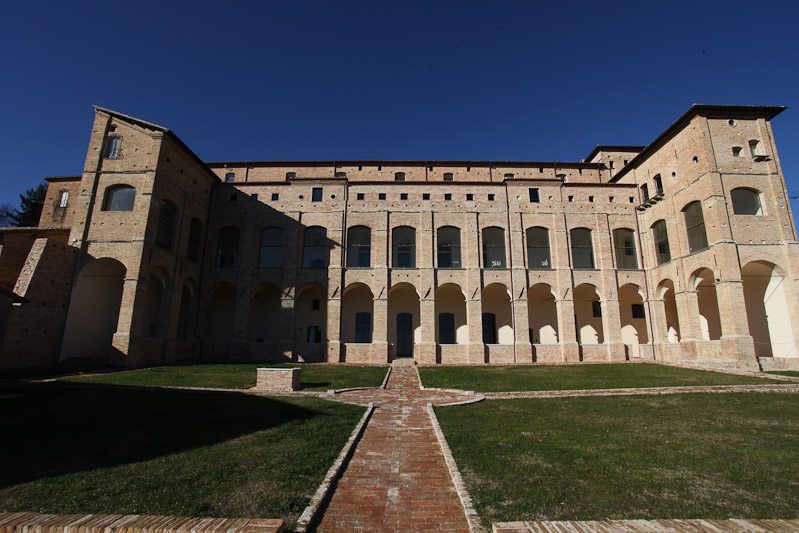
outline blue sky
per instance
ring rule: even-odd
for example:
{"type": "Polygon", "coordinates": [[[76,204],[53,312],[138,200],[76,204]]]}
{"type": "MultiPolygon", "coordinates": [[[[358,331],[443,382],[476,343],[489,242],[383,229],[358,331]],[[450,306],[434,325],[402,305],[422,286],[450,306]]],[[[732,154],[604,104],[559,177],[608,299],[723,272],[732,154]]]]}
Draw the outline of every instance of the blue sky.
{"type": "Polygon", "coordinates": [[[799,40],[796,36],[799,7],[790,1],[745,1],[712,2],[389,2],[51,2],[5,3],[0,29],[0,157],[0,202],[16,202],[18,193],[49,175],[79,174],[83,165],[94,103],[170,127],[205,160],[333,159],[409,159],[580,160],[597,144],[646,144],[693,103],[776,104],[792,107],[773,122],[789,189],[799,195],[799,40]]]}

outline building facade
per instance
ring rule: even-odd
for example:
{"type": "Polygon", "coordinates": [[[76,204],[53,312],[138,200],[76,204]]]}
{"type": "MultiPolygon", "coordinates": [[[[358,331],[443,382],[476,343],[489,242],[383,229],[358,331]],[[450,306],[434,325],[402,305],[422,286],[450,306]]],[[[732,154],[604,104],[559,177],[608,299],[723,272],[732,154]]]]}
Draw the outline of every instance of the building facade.
{"type": "Polygon", "coordinates": [[[770,122],[782,107],[694,105],[648,146],[597,146],[582,162],[356,161],[203,162],[169,129],[98,107],[82,176],[51,179],[39,229],[2,229],[0,284],[27,301],[11,308],[0,354],[0,367],[100,361],[134,367],[183,360],[226,360],[385,363],[397,357],[411,357],[423,364],[474,364],[643,360],[748,368],[799,368],[799,257],[795,226],[770,122]],[[21,349],[44,323],[52,330],[31,348],[21,349]]]}

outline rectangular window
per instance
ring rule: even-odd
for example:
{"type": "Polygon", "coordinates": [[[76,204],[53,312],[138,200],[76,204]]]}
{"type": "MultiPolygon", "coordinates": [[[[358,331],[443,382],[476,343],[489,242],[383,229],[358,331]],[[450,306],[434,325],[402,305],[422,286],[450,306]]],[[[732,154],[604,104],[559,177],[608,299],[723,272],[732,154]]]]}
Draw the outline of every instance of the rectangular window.
{"type": "Polygon", "coordinates": [[[444,197],[445,201],[450,201],[452,198],[452,194],[450,193],[445,193],[444,197]]]}
{"type": "Polygon", "coordinates": [[[428,193],[423,193],[423,200],[430,200],[430,194],[428,193]]]}
{"type": "Polygon", "coordinates": [[[370,313],[366,312],[356,312],[355,337],[355,343],[372,343],[372,318],[370,313]]]}
{"type": "Polygon", "coordinates": [[[313,311],[319,311],[321,306],[321,303],[320,299],[313,299],[312,302],[312,306],[311,306],[313,311]]]}
{"type": "Polygon", "coordinates": [[[312,201],[315,202],[320,202],[322,201],[323,193],[323,188],[319,187],[314,187],[312,190],[312,201]]]}
{"type": "Polygon", "coordinates": [[[364,200],[365,198],[365,193],[357,193],[356,198],[358,200],[364,200]]]}
{"type": "Polygon", "coordinates": [[[649,194],[648,186],[647,184],[643,184],[640,189],[641,191],[642,197],[644,202],[648,201],[650,199],[649,194]]]}
{"type": "Polygon", "coordinates": [[[258,194],[256,193],[251,193],[250,196],[252,199],[257,200],[258,198],[258,194]]]}
{"type": "Polygon", "coordinates": [[[381,200],[386,200],[386,193],[379,193],[378,195],[378,199],[381,200]]]}
{"type": "Polygon", "coordinates": [[[598,318],[602,317],[601,301],[593,301],[592,304],[592,316],[596,318],[598,318]]]}
{"type": "Polygon", "coordinates": [[[632,304],[631,309],[632,319],[645,319],[645,313],[643,304],[632,304]]]}
{"type": "Polygon", "coordinates": [[[537,188],[530,188],[528,189],[529,197],[529,201],[532,203],[536,203],[540,202],[539,189],[537,188]]]}
{"type": "Polygon", "coordinates": [[[482,313],[483,344],[497,344],[496,316],[492,313],[482,313]]]}
{"type": "Polygon", "coordinates": [[[58,203],[58,207],[61,208],[66,208],[68,204],[69,195],[69,191],[63,190],[64,191],[60,191],[58,203]]]}
{"type": "Polygon", "coordinates": [[[473,196],[475,196],[471,193],[467,193],[469,194],[466,194],[466,200],[469,201],[473,201],[473,196]]]}
{"type": "Polygon", "coordinates": [[[408,194],[406,193],[401,193],[400,195],[400,199],[403,200],[408,200],[408,194]]]}
{"type": "Polygon", "coordinates": [[[272,193],[271,196],[271,200],[274,201],[278,201],[279,199],[279,193],[272,193]]]}
{"type": "Polygon", "coordinates": [[[317,344],[321,343],[321,329],[317,326],[309,326],[307,330],[307,342],[311,344],[317,344]]]}
{"type": "Polygon", "coordinates": [[[495,194],[488,194],[488,201],[494,201],[495,199],[495,194]]]}
{"type": "Polygon", "coordinates": [[[105,145],[105,157],[108,159],[116,159],[120,157],[121,142],[121,138],[115,136],[113,137],[107,137],[105,145]]]}
{"type": "Polygon", "coordinates": [[[450,313],[440,313],[438,319],[438,330],[439,344],[456,344],[456,338],[454,322],[454,314],[450,313]]]}

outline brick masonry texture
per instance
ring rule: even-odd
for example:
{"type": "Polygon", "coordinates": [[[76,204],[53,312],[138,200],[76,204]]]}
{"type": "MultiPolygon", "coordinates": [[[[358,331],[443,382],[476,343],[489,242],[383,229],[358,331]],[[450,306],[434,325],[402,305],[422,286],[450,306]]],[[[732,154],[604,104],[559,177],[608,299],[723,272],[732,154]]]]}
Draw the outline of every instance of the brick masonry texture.
{"type": "MultiPolygon", "coordinates": [[[[39,293],[54,312],[47,318],[48,340],[28,349],[24,342],[0,346],[0,366],[7,368],[100,362],[134,367],[193,360],[334,362],[383,364],[406,354],[421,364],[522,364],[641,360],[744,369],[799,369],[799,248],[771,123],[783,108],[764,106],[693,106],[647,147],[599,146],[582,162],[411,161],[349,161],[203,162],[168,128],[97,107],[81,176],[51,178],[39,227],[22,230],[0,229],[0,287],[15,291],[36,239],[49,239],[74,251],[74,265],[52,281],[54,291],[39,293]],[[132,203],[113,201],[132,194],[132,203]]],[[[7,328],[30,333],[43,326],[42,317],[19,306],[8,308],[7,328]]],[[[26,337],[5,332],[4,339],[26,337]]]]}
{"type": "Polygon", "coordinates": [[[301,368],[258,368],[255,390],[266,392],[286,392],[295,391],[300,389],[301,373],[301,368]]]}

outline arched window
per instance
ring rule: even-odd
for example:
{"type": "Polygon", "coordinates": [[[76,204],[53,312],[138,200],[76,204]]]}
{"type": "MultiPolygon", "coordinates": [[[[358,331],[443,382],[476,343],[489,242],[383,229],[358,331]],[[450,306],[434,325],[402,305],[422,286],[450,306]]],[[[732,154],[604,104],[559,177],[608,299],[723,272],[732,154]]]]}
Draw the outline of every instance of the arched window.
{"type": "Polygon", "coordinates": [[[396,172],[394,175],[395,182],[404,182],[405,180],[405,173],[403,172],[396,172]]]}
{"type": "Polygon", "coordinates": [[[303,251],[303,268],[327,268],[328,264],[328,249],[326,233],[326,229],[319,226],[313,226],[305,229],[303,251]]]}
{"type": "Polygon", "coordinates": [[[235,172],[226,172],[224,176],[224,181],[227,183],[231,183],[235,181],[235,172]]]}
{"type": "Polygon", "coordinates": [[[444,226],[437,229],[437,252],[438,268],[461,268],[461,260],[460,229],[452,226],[444,226]]]}
{"type": "Polygon", "coordinates": [[[759,191],[748,188],[736,188],[731,191],[731,195],[734,215],[754,215],[759,216],[763,214],[759,191]]]}
{"type": "Polygon", "coordinates": [[[193,218],[190,224],[190,228],[187,251],[187,256],[190,261],[197,262],[199,259],[200,253],[202,246],[202,230],[203,226],[201,221],[199,219],[193,218]]]}
{"type": "Polygon", "coordinates": [[[370,228],[363,226],[355,226],[348,229],[347,236],[347,261],[346,266],[352,268],[366,268],[370,266],[371,231],[370,228]]]}
{"type": "Polygon", "coordinates": [[[483,268],[506,268],[504,229],[497,227],[487,227],[482,230],[483,248],[483,268]]]}
{"type": "Polygon", "coordinates": [[[443,180],[449,182],[454,180],[454,177],[453,173],[449,172],[447,172],[443,174],[443,180]]]}
{"type": "Polygon", "coordinates": [[[656,258],[658,264],[662,264],[671,260],[670,249],[667,228],[665,220],[659,220],[651,226],[655,248],[656,258]]]}
{"type": "Polygon", "coordinates": [[[158,221],[156,236],[156,245],[171,250],[173,244],[175,224],[177,216],[177,207],[169,201],[164,201],[161,205],[158,221]]]}
{"type": "Polygon", "coordinates": [[[237,265],[239,244],[240,232],[239,228],[231,226],[219,229],[217,248],[216,266],[220,267],[233,267],[237,265]]]}
{"type": "Polygon", "coordinates": [[[133,211],[135,196],[135,190],[132,186],[126,185],[115,185],[107,188],[105,194],[102,211],[133,211]]]}
{"type": "Polygon", "coordinates": [[[355,316],[355,343],[372,343],[372,315],[368,312],[357,312],[355,316]]]}
{"type": "Polygon", "coordinates": [[[633,230],[625,228],[613,230],[614,247],[615,249],[616,265],[617,269],[629,270],[638,268],[637,255],[636,257],[635,235],[633,230]]]}
{"type": "Polygon", "coordinates": [[[278,227],[266,227],[261,232],[260,239],[259,268],[281,268],[283,264],[283,229],[278,227]]]}
{"type": "Polygon", "coordinates": [[[573,269],[594,269],[595,267],[593,252],[592,239],[591,230],[586,228],[575,228],[570,231],[573,269]]]}
{"type": "Polygon", "coordinates": [[[698,200],[688,204],[683,210],[684,218],[688,240],[689,252],[695,252],[708,248],[708,243],[701,204],[698,200]]]}
{"type": "Polygon", "coordinates": [[[551,269],[550,249],[548,233],[548,229],[541,227],[531,227],[526,230],[528,269],[551,269]]]}
{"type": "Polygon", "coordinates": [[[414,228],[406,226],[394,227],[392,233],[392,266],[395,268],[415,268],[415,241],[416,233],[414,228]]]}

